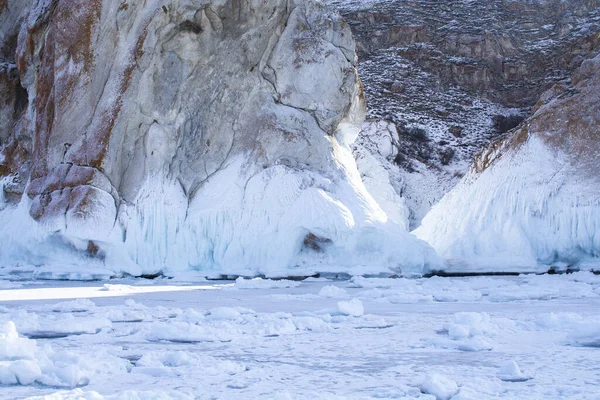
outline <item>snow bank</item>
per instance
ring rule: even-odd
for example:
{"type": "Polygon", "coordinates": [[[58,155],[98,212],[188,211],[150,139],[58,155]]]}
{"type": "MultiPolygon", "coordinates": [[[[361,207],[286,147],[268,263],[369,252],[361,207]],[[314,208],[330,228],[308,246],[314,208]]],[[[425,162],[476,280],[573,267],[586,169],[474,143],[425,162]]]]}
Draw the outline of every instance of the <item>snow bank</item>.
{"type": "Polygon", "coordinates": [[[431,244],[441,256],[449,260],[446,271],[546,271],[551,266],[559,265],[592,269],[600,266],[600,198],[597,192],[597,183],[572,167],[567,156],[551,149],[539,138],[532,135],[517,152],[508,150],[494,164],[479,174],[472,172],[453,190],[442,199],[424,219],[421,227],[414,231],[417,236],[431,244]]]}

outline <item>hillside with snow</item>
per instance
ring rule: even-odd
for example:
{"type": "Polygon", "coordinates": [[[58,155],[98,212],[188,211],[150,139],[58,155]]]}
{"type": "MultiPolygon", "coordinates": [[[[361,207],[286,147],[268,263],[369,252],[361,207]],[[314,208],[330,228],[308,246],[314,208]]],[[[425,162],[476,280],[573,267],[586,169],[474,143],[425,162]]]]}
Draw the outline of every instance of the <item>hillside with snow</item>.
{"type": "Polygon", "coordinates": [[[471,171],[460,184],[441,200],[425,218],[421,227],[415,231],[416,235],[432,244],[436,250],[452,264],[451,269],[456,271],[481,270],[545,271],[549,269],[600,269],[600,192],[599,188],[600,148],[600,56],[584,61],[569,83],[558,84],[541,97],[532,116],[521,126],[483,151],[478,156],[471,171]]]}

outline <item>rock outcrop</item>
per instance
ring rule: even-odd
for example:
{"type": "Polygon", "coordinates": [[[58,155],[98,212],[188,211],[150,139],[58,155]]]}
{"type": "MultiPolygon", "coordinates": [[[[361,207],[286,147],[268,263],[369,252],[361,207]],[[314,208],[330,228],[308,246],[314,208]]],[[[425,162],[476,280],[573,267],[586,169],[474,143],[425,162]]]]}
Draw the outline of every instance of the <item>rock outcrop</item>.
{"type": "MultiPolygon", "coordinates": [[[[230,273],[305,274],[334,267],[342,271],[354,266],[419,270],[438,259],[427,246],[406,233],[406,220],[392,221],[365,189],[349,149],[364,117],[364,100],[356,69],[356,57],[350,28],[339,16],[318,2],[293,0],[253,1],[152,0],[148,2],[69,0],[10,0],[1,3],[2,39],[3,66],[0,70],[0,85],[10,93],[0,111],[7,116],[0,127],[0,175],[3,180],[4,201],[14,213],[24,211],[43,228],[36,240],[45,240],[50,236],[84,256],[132,273],[182,268],[211,270],[213,274],[230,273]]],[[[14,260],[27,244],[2,244],[4,259],[14,260]]],[[[46,263],[46,255],[30,251],[33,263],[46,263]]],[[[395,215],[405,218],[401,203],[395,215]]]]}
{"type": "Polygon", "coordinates": [[[600,262],[600,55],[583,62],[570,81],[561,82],[545,93],[535,106],[533,115],[522,125],[491,145],[478,156],[468,176],[437,205],[425,218],[421,227],[416,231],[417,235],[432,244],[441,255],[451,260],[450,269],[465,271],[465,266],[477,270],[511,270],[522,271],[529,269],[599,269],[600,262]]]}

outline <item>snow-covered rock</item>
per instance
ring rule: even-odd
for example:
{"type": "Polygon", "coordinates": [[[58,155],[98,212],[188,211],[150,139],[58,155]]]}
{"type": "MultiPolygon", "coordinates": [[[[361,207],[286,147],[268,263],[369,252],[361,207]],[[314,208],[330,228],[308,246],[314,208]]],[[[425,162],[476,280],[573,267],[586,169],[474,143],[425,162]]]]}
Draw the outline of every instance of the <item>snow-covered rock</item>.
{"type": "Polygon", "coordinates": [[[550,267],[591,269],[600,267],[600,172],[600,56],[584,62],[574,75],[571,84],[559,84],[542,96],[532,117],[508,136],[481,153],[467,177],[436,206],[425,218],[422,226],[415,231],[417,236],[427,241],[444,257],[451,262],[447,269],[505,271],[546,270],[550,267]]]}
{"type": "Polygon", "coordinates": [[[385,179],[364,186],[350,148],[359,131],[365,113],[364,98],[356,70],[354,43],[348,24],[320,2],[314,0],[229,2],[210,0],[153,0],[143,4],[107,1],[93,2],[9,1],[6,10],[0,9],[1,19],[12,17],[6,29],[20,27],[14,58],[15,70],[28,100],[15,132],[9,133],[7,142],[28,145],[22,152],[12,149],[9,156],[32,168],[24,172],[7,163],[0,173],[27,185],[18,206],[13,199],[0,214],[0,265],[56,265],[77,270],[83,265],[136,275],[192,269],[205,270],[207,275],[301,275],[324,271],[361,273],[377,271],[418,272],[440,263],[432,248],[407,233],[407,216],[385,179]]]}

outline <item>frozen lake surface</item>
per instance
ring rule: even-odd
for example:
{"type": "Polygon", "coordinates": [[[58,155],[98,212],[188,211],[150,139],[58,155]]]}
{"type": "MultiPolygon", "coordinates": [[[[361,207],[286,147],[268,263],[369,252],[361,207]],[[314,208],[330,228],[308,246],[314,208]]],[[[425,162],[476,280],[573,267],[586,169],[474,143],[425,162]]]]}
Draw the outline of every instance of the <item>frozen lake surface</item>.
{"type": "Polygon", "coordinates": [[[5,399],[227,399],[399,399],[600,399],[600,276],[582,272],[568,275],[409,279],[354,278],[346,281],[309,280],[303,281],[240,280],[236,281],[117,280],[108,282],[0,282],[0,398],[5,399]]]}

